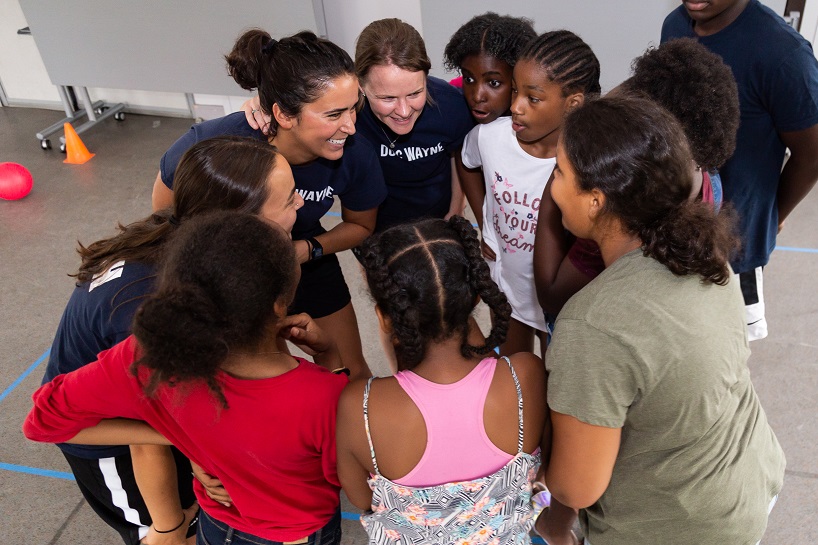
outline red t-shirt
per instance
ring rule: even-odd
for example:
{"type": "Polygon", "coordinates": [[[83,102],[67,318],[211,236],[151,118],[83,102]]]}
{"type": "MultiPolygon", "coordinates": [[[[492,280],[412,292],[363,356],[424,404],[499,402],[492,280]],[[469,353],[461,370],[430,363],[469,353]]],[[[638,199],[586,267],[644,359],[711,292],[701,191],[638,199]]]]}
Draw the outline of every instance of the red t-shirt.
{"type": "Polygon", "coordinates": [[[150,372],[141,367],[138,379],[130,371],[137,346],[134,336],[129,338],[99,355],[97,361],[74,372],[58,376],[33,394],[34,406],[22,428],[26,436],[35,441],[62,442],[104,418],[121,417],[143,420],[165,436],[182,452],[206,471],[220,479],[233,500],[233,506],[228,508],[210,499],[196,480],[194,487],[200,506],[215,518],[237,529],[274,541],[293,541],[308,535],[325,525],[338,509],[340,485],[336,471],[335,429],[337,401],[347,380],[299,357],[299,367],[277,377],[255,380],[240,380],[221,372],[218,377],[229,407],[224,409],[203,383],[190,383],[174,387],[163,385],[151,399],[141,390],[150,372]]]}

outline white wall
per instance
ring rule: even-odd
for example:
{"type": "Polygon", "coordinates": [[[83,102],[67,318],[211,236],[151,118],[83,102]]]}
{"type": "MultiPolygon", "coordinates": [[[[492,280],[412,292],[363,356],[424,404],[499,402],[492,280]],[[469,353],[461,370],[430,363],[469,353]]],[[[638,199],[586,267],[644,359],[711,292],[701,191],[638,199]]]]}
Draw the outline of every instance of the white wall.
{"type": "MultiPolygon", "coordinates": [[[[657,41],[664,9],[656,10],[656,5],[645,6],[644,0],[619,0],[616,10],[608,9],[611,0],[579,0],[561,10],[555,10],[553,19],[540,15],[542,6],[510,0],[452,0],[438,4],[422,0],[323,0],[328,37],[353,54],[355,39],[362,28],[372,20],[385,17],[398,17],[415,26],[425,37],[436,75],[442,76],[442,48],[448,35],[471,16],[489,9],[504,13],[516,5],[520,14],[531,13],[538,31],[566,26],[571,29],[571,20],[578,21],[592,29],[583,33],[583,37],[594,47],[601,60],[605,83],[611,84],[626,74],[631,58],[642,52],[634,46],[625,49],[606,47],[596,50],[597,32],[607,31],[613,40],[627,32],[628,26],[639,25],[639,29],[657,41]],[[637,20],[630,15],[627,25],[616,26],[609,24],[614,17],[622,17],[642,5],[647,16],[637,20]]],[[[16,35],[17,29],[28,26],[17,0],[0,0],[0,82],[11,105],[23,105],[62,109],[57,92],[49,78],[32,36],[16,35]]],[[[94,88],[89,88],[92,99],[127,103],[132,110],[170,115],[190,115],[185,94],[94,88]]],[[[215,111],[234,112],[246,98],[208,95],[194,95],[195,103],[216,105],[215,111]]],[[[818,25],[818,0],[809,0],[803,17],[802,32],[810,42],[814,42],[818,25]]],[[[783,11],[785,0],[761,0],[779,13],[783,11]]],[[[669,10],[679,3],[675,0],[664,0],[656,3],[669,10]]]]}

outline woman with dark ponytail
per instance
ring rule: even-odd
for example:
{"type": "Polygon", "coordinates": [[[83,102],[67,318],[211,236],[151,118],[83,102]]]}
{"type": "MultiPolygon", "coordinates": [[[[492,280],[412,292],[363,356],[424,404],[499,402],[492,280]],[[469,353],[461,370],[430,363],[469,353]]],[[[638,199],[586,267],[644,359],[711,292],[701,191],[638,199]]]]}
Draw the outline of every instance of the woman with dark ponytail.
{"type": "MultiPolygon", "coordinates": [[[[214,210],[235,210],[258,215],[289,231],[295,222],[296,210],[304,203],[294,189],[294,183],[290,167],[274,147],[248,139],[233,137],[218,137],[195,144],[181,159],[177,173],[177,186],[173,206],[126,226],[119,225],[119,234],[78,248],[82,261],[76,274],[77,284],[64,312],[55,336],[43,382],[47,383],[58,375],[71,372],[95,360],[99,352],[110,348],[130,335],[133,317],[137,309],[154,290],[156,269],[165,252],[166,245],[180,226],[192,218],[214,210]]],[[[176,526],[182,515],[181,507],[189,507],[194,503],[189,462],[177,452],[172,455],[166,447],[100,447],[60,444],[61,448],[88,503],[100,517],[120,534],[127,545],[137,545],[147,534],[149,543],[156,542],[158,534],[176,526]],[[155,498],[169,497],[171,505],[155,498]],[[181,502],[172,500],[175,494],[181,495],[181,502]],[[167,473],[167,482],[161,479],[167,473]]],[[[181,542],[188,526],[176,528],[181,542]]],[[[185,516],[188,523],[196,511],[193,507],[185,516]]]]}
{"type": "Polygon", "coordinates": [[[132,336],[101,354],[96,361],[69,374],[57,377],[34,394],[35,405],[24,425],[25,436],[37,441],[103,444],[174,444],[184,455],[210,473],[219,475],[233,502],[227,504],[211,499],[199,483],[194,489],[201,508],[197,543],[265,544],[287,542],[315,545],[337,545],[340,541],[339,485],[335,468],[335,426],[337,401],[347,379],[277,348],[282,337],[302,347],[324,366],[339,366],[337,348],[307,315],[286,316],[298,281],[297,262],[289,233],[273,223],[246,213],[222,211],[191,219],[180,226],[166,253],[157,288],[136,313],[132,336]]]}
{"type": "Polygon", "coordinates": [[[540,463],[539,449],[545,420],[545,376],[541,359],[527,352],[497,360],[492,349],[504,340],[512,309],[492,279],[473,226],[459,215],[448,220],[434,219],[392,227],[363,243],[362,260],[382,331],[391,338],[399,370],[395,376],[353,383],[343,394],[339,405],[338,434],[338,472],[346,494],[355,506],[375,511],[361,518],[372,543],[387,543],[392,537],[406,543],[453,543],[458,540],[508,543],[526,539],[533,522],[530,502],[531,482],[540,463]],[[481,299],[494,314],[493,328],[487,339],[470,326],[470,316],[481,299]]]}
{"type": "MultiPolygon", "coordinates": [[[[714,214],[712,204],[690,201],[693,178],[690,149],[680,125],[673,116],[651,101],[632,98],[605,98],[588,103],[567,116],[557,151],[557,166],[551,193],[568,231],[598,244],[607,269],[568,301],[559,315],[546,360],[548,371],[548,401],[553,429],[553,449],[544,477],[555,499],[580,510],[580,521],[588,544],[676,543],[755,543],[762,539],[769,511],[782,485],[785,460],[751,383],[746,361],[749,355],[740,287],[732,277],[728,261],[736,247],[733,213],[714,214]]],[[[553,530],[542,517],[537,527],[550,543],[553,530]]]]}
{"type": "Polygon", "coordinates": [[[180,156],[194,143],[211,136],[228,134],[250,137],[277,147],[293,168],[297,191],[305,201],[293,229],[294,247],[303,272],[291,313],[307,312],[333,336],[353,377],[370,375],[363,353],[356,317],[336,253],[358,246],[374,229],[378,207],[386,196],[386,188],[374,147],[364,139],[354,137],[359,100],[359,83],[352,60],[342,48],[306,30],[277,41],[262,30],[254,29],[243,34],[226,57],[228,71],[240,86],[248,90],[258,90],[260,100],[259,111],[269,116],[270,122],[263,132],[250,127],[241,112],[195,125],[162,156],[153,191],[153,207],[155,211],[168,205],[174,190],[174,176],[180,156]],[[341,203],[341,221],[327,232],[320,222],[331,208],[337,195],[341,203]]]}

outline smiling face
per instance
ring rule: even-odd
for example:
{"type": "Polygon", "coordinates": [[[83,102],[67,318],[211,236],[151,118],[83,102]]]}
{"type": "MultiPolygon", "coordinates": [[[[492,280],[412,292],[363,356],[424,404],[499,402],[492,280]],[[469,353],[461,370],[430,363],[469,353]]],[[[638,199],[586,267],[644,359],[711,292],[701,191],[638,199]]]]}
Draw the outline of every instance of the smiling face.
{"type": "Polygon", "coordinates": [[[297,210],[303,206],[304,202],[301,196],[295,189],[295,184],[291,167],[280,153],[276,158],[274,166],[267,180],[268,196],[258,213],[261,218],[268,222],[274,223],[281,226],[289,235],[296,220],[297,210]]]}
{"type": "Polygon", "coordinates": [[[401,135],[408,134],[413,128],[426,103],[427,96],[426,85],[426,74],[422,71],[411,71],[400,68],[392,64],[375,66],[370,69],[362,86],[371,109],[377,119],[383,123],[396,134],[401,135]]]}
{"type": "Polygon", "coordinates": [[[332,80],[318,99],[311,103],[304,104],[299,115],[291,117],[284,114],[274,105],[273,110],[280,129],[273,141],[290,164],[301,164],[319,157],[331,160],[341,159],[346,138],[355,133],[356,109],[358,102],[358,81],[354,75],[343,75],[332,80]]]}
{"type": "Polygon", "coordinates": [[[471,112],[477,123],[489,123],[503,115],[507,115],[511,104],[512,67],[505,62],[483,53],[466,56],[461,63],[461,71],[463,79],[463,92],[471,112]]]}
{"type": "Polygon", "coordinates": [[[580,92],[565,97],[561,86],[551,80],[542,66],[532,60],[521,60],[516,65],[513,72],[511,114],[512,112],[512,127],[522,148],[532,156],[545,158],[554,156],[561,126],[565,115],[569,109],[581,104],[583,96],[580,92]]]}

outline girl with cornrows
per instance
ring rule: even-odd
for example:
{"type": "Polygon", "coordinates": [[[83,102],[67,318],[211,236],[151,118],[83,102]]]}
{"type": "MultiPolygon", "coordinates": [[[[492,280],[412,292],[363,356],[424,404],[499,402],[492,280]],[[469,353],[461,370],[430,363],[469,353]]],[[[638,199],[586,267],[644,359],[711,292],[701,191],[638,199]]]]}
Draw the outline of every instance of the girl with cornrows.
{"type": "MultiPolygon", "coordinates": [[[[76,275],[77,284],[65,309],[53,342],[43,382],[48,383],[57,376],[81,368],[130,335],[132,321],[137,309],[155,289],[156,270],[177,227],[195,217],[215,210],[236,210],[256,215],[289,231],[303,202],[295,189],[290,167],[274,147],[253,140],[234,137],[218,137],[195,144],[183,155],[177,170],[173,206],[120,229],[119,234],[78,248],[82,263],[76,275]]],[[[158,543],[160,538],[182,543],[195,510],[189,463],[182,455],[165,447],[136,446],[130,450],[121,446],[96,447],[77,444],[59,444],[85,498],[97,514],[121,535],[127,545],[136,545],[147,536],[147,543],[158,543]],[[182,507],[189,508],[183,515],[182,507]]]]}
{"type": "Polygon", "coordinates": [[[524,48],[513,69],[511,117],[501,117],[491,123],[475,127],[466,138],[462,153],[463,165],[473,171],[462,176],[472,210],[482,210],[478,217],[483,237],[483,253],[489,263],[493,278],[511,302],[512,311],[507,340],[500,348],[503,355],[532,350],[535,331],[544,353],[549,326],[538,303],[534,280],[534,255],[535,241],[544,225],[537,217],[559,224],[559,213],[553,205],[546,211],[548,202],[542,198],[555,165],[556,147],[563,119],[568,112],[579,106],[589,97],[599,94],[600,65],[591,48],[576,35],[566,29],[542,34],[524,48]]]}
{"type": "MultiPolygon", "coordinates": [[[[423,39],[415,28],[399,19],[389,18],[371,22],[361,33],[356,41],[355,67],[366,100],[355,127],[377,150],[388,193],[378,211],[376,233],[392,225],[427,217],[445,218],[463,213],[465,202],[453,165],[465,136],[474,124],[461,93],[444,81],[428,75],[431,65],[423,39]]],[[[249,123],[255,127],[263,126],[268,121],[253,101],[248,101],[243,107],[249,123]]]]}
{"type": "MultiPolygon", "coordinates": [[[[599,245],[606,269],[567,303],[558,318],[546,361],[548,372],[548,402],[553,430],[553,447],[544,477],[554,498],[579,510],[586,545],[722,543],[758,543],[764,532],[769,512],[781,488],[785,465],[784,455],[762,409],[750,379],[743,301],[739,284],[731,275],[729,260],[736,247],[734,213],[714,214],[712,204],[689,200],[694,180],[689,146],[677,119],[652,101],[630,98],[603,98],[575,110],[565,120],[557,151],[557,166],[551,192],[568,230],[599,245]]],[[[552,528],[543,520],[541,531],[548,542],[552,528]]]]}
{"type": "Polygon", "coordinates": [[[153,193],[154,210],[166,206],[172,193],[175,169],[181,154],[195,142],[215,135],[230,134],[252,137],[276,146],[292,167],[297,191],[304,200],[293,229],[293,239],[302,274],[291,313],[309,313],[331,335],[341,350],[344,365],[356,376],[369,376],[369,371],[363,356],[359,331],[349,291],[335,253],[357,246],[374,230],[378,206],[384,201],[386,192],[377,155],[366,139],[353,136],[359,101],[359,84],[351,58],[342,48],[307,31],[277,41],[261,30],[250,30],[240,37],[226,58],[230,74],[245,90],[259,89],[261,111],[270,116],[269,136],[248,126],[241,112],[196,125],[175,143],[162,158],[153,193]],[[335,195],[340,198],[342,221],[327,232],[319,222],[333,204],[335,195]]]}
{"type": "Polygon", "coordinates": [[[99,355],[97,361],[51,381],[34,394],[35,405],[24,424],[24,434],[32,440],[104,444],[172,444],[207,472],[219,475],[233,502],[228,506],[211,499],[197,482],[194,489],[201,508],[197,539],[200,544],[266,545],[287,542],[311,545],[337,545],[340,541],[339,486],[335,466],[335,426],[338,397],[348,379],[277,349],[280,335],[302,346],[327,368],[339,365],[337,348],[307,315],[286,316],[298,279],[298,264],[292,241],[284,229],[253,215],[232,211],[215,213],[183,222],[170,245],[159,276],[157,291],[143,302],[135,317],[132,336],[99,355]]]}
{"type": "Polygon", "coordinates": [[[546,416],[544,367],[539,357],[527,352],[497,359],[492,348],[503,341],[510,314],[509,304],[490,277],[475,230],[465,218],[454,216],[448,220],[432,219],[393,227],[363,243],[362,260],[382,331],[391,339],[399,370],[396,376],[355,382],[346,389],[340,401],[337,436],[339,476],[348,499],[359,508],[373,511],[361,517],[371,543],[526,543],[533,521],[530,501],[532,481],[540,464],[540,448],[546,416]],[[469,320],[474,308],[482,299],[496,316],[490,335],[485,339],[469,320]]]}

